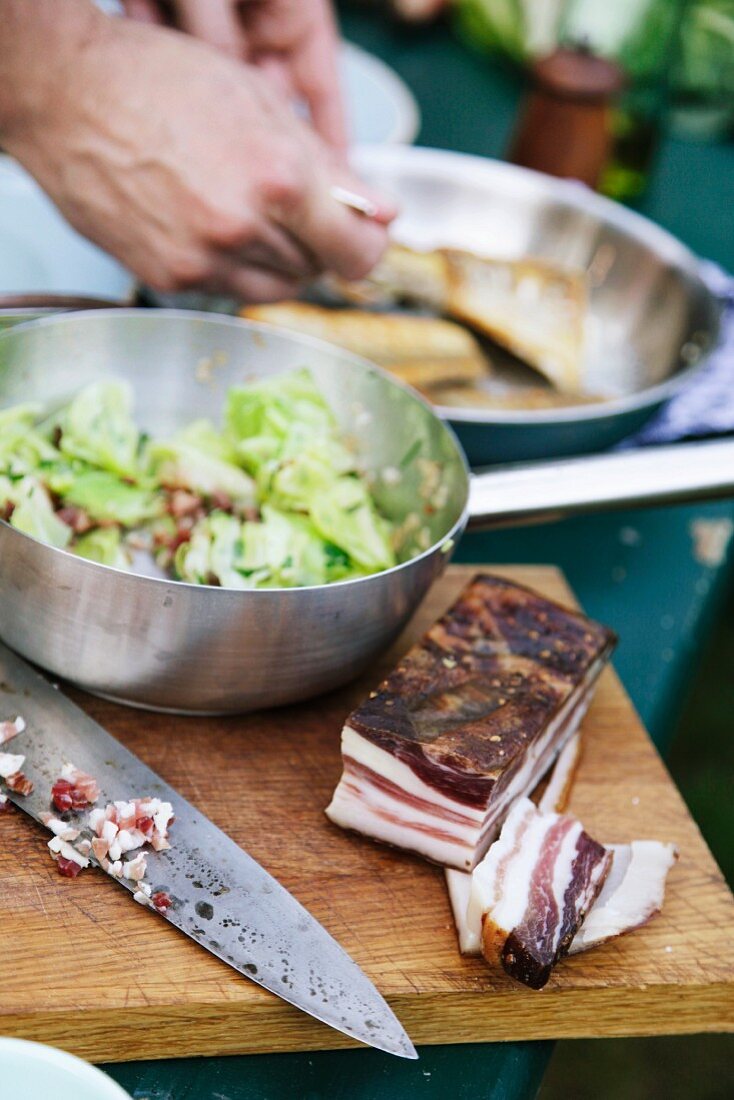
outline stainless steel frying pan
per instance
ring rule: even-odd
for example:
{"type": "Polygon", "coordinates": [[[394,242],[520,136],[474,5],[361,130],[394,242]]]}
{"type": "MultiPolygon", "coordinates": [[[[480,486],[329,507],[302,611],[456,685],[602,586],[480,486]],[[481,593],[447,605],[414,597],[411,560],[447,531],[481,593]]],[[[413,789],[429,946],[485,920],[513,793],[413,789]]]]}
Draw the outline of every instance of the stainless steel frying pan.
{"type": "Polygon", "coordinates": [[[202,415],[218,419],[226,389],[232,384],[308,365],[371,474],[381,508],[411,531],[406,560],[395,568],[364,579],[315,588],[242,592],[194,585],[121,572],[41,544],[0,521],[0,635],[13,649],[50,671],[89,690],[138,706],[185,712],[234,712],[296,701],[330,689],[354,677],[393,640],[449,559],[453,545],[466,525],[493,525],[626,504],[734,493],[734,442],[712,443],[506,469],[471,477],[454,435],[422,400],[373,366],[329,344],[228,318],[187,312],[114,309],[54,316],[16,327],[0,336],[0,407],[30,399],[57,404],[94,379],[112,373],[128,380],[136,392],[138,420],[146,430],[163,435],[202,415]]]}

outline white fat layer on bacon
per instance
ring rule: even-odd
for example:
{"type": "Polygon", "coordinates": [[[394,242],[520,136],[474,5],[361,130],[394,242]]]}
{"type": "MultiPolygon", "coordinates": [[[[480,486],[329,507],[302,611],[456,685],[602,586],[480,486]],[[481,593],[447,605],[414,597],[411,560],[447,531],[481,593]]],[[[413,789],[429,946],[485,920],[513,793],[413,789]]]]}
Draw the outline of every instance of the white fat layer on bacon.
{"type": "Polygon", "coordinates": [[[25,755],[17,755],[9,753],[0,753],[0,778],[6,779],[14,775],[21,770],[25,759],[25,755]]]}
{"type": "Polygon", "coordinates": [[[607,847],[614,853],[612,868],[597,899],[572,943],[570,953],[580,952],[643,925],[662,908],[667,874],[677,858],[677,852],[674,845],[650,840],[637,840],[628,845],[611,845],[607,847]]]}
{"type": "MultiPolygon", "coordinates": [[[[474,920],[470,921],[468,913],[473,874],[452,868],[445,868],[445,874],[448,891],[459,942],[460,952],[465,955],[477,955],[481,953],[481,914],[478,921],[474,920]]],[[[476,914],[472,910],[472,918],[476,914]]]]}
{"type": "MultiPolygon", "coordinates": [[[[506,821],[499,839],[490,847],[488,855],[474,871],[468,913],[470,921],[475,924],[477,911],[481,922],[482,915],[491,914],[492,923],[509,934],[522,920],[528,908],[531,886],[549,828],[557,822],[558,815],[539,815],[529,799],[524,798],[517,801],[506,821]],[[505,888],[509,880],[512,889],[505,888]]],[[[552,890],[557,903],[561,905],[576,849],[576,841],[582,829],[579,825],[570,830],[564,838],[555,862],[552,890]],[[555,874],[559,863],[565,875],[563,879],[555,874]],[[558,895],[559,883],[563,885],[560,900],[558,895]]]]}
{"type": "Polygon", "coordinates": [[[67,822],[55,817],[49,813],[44,813],[39,815],[42,821],[55,835],[66,841],[75,841],[79,836],[81,832],[67,822]]]}
{"type": "Polygon", "coordinates": [[[49,849],[54,856],[61,856],[68,860],[75,862],[83,869],[89,865],[89,859],[84,856],[71,845],[60,837],[54,836],[48,843],[49,849]]]}
{"type": "Polygon", "coordinates": [[[538,807],[541,812],[562,812],[565,808],[573,775],[578,764],[581,752],[581,734],[577,731],[566,744],[559,754],[550,776],[548,784],[538,803],[538,807]]]}
{"type": "Polygon", "coordinates": [[[337,825],[360,832],[397,847],[407,848],[436,862],[466,870],[471,869],[493,838],[495,830],[512,802],[533,788],[553,757],[578,728],[590,704],[595,681],[604,665],[601,660],[594,663],[581,688],[572,693],[542,735],[529,746],[522,764],[507,786],[494,797],[490,794],[488,807],[480,808],[466,805],[423,781],[408,765],[360,734],[347,724],[342,731],[342,754],[388,780],[408,796],[427,801],[436,811],[412,805],[403,798],[382,789],[365,777],[345,771],[326,810],[327,816],[337,825]],[[468,819],[466,823],[447,820],[442,811],[457,813],[468,819]]]}

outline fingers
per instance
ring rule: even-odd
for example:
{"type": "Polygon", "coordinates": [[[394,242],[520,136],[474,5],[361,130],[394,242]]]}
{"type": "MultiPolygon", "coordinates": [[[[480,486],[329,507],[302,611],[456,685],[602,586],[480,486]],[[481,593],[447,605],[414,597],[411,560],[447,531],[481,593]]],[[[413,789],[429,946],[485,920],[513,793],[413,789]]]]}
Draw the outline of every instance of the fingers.
{"type": "Polygon", "coordinates": [[[236,5],[229,0],[176,0],[175,7],[176,24],[180,30],[190,34],[231,56],[241,58],[246,55],[246,42],[236,5]]]}
{"type": "Polygon", "coordinates": [[[309,107],[312,124],[323,140],[340,152],[346,151],[347,143],[347,125],[338,64],[338,40],[335,26],[329,7],[324,4],[309,31],[294,47],[290,61],[291,77],[294,88],[306,101],[309,107]]]}
{"type": "Polygon", "coordinates": [[[387,244],[387,234],[385,226],[351,210],[336,201],[325,186],[313,187],[305,198],[302,210],[297,214],[293,211],[285,212],[286,226],[313,255],[322,268],[349,279],[361,278],[373,268],[380,258],[387,244]]]}
{"type": "Polygon", "coordinates": [[[159,3],[155,0],[123,0],[123,8],[126,15],[130,18],[140,22],[158,25],[164,23],[164,16],[159,3]]]}
{"type": "Polygon", "coordinates": [[[285,277],[267,269],[251,263],[237,265],[233,263],[230,265],[222,264],[216,273],[211,276],[206,285],[206,289],[231,296],[243,302],[252,303],[268,302],[282,300],[297,296],[301,288],[301,284],[298,279],[285,277]]]}

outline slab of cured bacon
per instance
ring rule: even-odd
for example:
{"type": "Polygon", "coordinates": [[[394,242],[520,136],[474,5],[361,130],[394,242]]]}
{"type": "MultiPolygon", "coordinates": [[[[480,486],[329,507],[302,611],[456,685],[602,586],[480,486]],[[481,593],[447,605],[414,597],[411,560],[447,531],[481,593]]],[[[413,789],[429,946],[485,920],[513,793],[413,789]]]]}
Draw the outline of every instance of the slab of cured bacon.
{"type": "Polygon", "coordinates": [[[414,646],[385,681],[348,718],[342,733],[343,774],[326,813],[337,824],[459,870],[471,870],[482,858],[515,800],[530,792],[577,729],[591,701],[594,684],[614,646],[615,638],[610,630],[519,585],[488,575],[476,576],[446,615],[414,646]]]}

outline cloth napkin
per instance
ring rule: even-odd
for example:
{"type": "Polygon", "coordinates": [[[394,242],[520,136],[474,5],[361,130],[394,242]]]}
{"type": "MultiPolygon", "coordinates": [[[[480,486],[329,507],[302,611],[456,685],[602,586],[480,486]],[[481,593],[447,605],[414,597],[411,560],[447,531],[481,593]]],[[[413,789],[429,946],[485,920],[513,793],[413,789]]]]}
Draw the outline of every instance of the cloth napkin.
{"type": "Polygon", "coordinates": [[[621,443],[620,448],[629,448],[734,433],[734,278],[713,263],[704,262],[702,266],[703,279],[724,304],[719,342],[703,368],[636,433],[621,443]]]}

